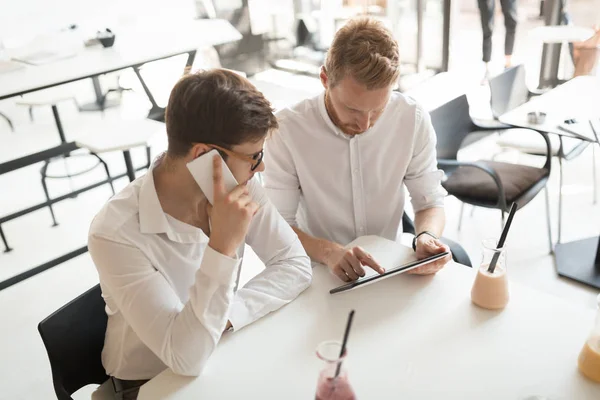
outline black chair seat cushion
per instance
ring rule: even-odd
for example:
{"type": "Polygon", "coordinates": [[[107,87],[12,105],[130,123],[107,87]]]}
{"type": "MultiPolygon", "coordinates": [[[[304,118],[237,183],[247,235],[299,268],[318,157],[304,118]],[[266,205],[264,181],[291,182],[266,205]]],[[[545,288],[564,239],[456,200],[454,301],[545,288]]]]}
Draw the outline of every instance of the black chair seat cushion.
{"type": "MultiPolygon", "coordinates": [[[[443,183],[444,188],[452,195],[461,198],[467,198],[472,199],[476,202],[495,204],[498,200],[498,188],[492,177],[481,169],[467,166],[461,166],[454,171],[443,183]]],[[[543,168],[538,168],[515,164],[491,161],[478,161],[478,163],[483,163],[495,171],[503,185],[507,204],[511,203],[517,199],[525,192],[546,176],[548,175],[548,171],[543,168]]]]}

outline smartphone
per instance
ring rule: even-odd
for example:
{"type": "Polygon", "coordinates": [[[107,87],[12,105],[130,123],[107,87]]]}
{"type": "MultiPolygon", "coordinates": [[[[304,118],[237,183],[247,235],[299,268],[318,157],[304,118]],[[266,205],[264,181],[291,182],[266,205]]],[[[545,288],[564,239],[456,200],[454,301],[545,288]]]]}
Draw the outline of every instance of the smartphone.
{"type": "Polygon", "coordinates": [[[187,167],[194,179],[210,203],[213,204],[214,198],[213,165],[213,156],[218,155],[222,164],[222,173],[225,190],[228,193],[238,186],[238,183],[229,169],[227,165],[220,155],[217,150],[211,150],[192,161],[187,164],[187,167]]]}

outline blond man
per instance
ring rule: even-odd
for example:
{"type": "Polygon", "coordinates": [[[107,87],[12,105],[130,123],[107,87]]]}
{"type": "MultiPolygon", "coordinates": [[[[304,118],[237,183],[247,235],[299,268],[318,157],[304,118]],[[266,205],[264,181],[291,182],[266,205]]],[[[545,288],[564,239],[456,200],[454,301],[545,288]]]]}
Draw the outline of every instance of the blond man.
{"type": "MultiPolygon", "coordinates": [[[[377,235],[398,241],[402,232],[402,218],[405,202],[404,187],[408,189],[414,211],[417,238],[413,245],[419,259],[450,249],[438,240],[445,225],[444,200],[445,192],[441,185],[443,174],[436,166],[436,136],[427,112],[412,99],[393,91],[399,77],[399,48],[391,33],[378,21],[371,19],[356,19],[350,21],[337,32],[320,73],[324,93],[278,112],[279,133],[267,141],[266,156],[269,166],[264,175],[267,192],[275,206],[295,231],[311,259],[325,265],[342,280],[351,281],[365,275],[365,266],[383,272],[377,261],[360,247],[345,249],[345,245],[361,235],[377,235]]],[[[449,261],[450,255],[436,262],[412,271],[422,274],[435,273],[449,261]]]]}

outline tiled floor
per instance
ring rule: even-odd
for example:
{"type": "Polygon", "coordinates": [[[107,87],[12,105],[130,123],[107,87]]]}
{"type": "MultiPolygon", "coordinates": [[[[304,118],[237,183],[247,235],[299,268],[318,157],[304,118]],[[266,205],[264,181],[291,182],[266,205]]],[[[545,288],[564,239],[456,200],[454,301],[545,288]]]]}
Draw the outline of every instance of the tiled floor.
{"type": "MultiPolygon", "coordinates": [[[[56,309],[97,282],[97,275],[87,253],[28,280],[0,292],[0,314],[3,318],[0,333],[0,399],[44,399],[53,397],[50,371],[46,354],[36,329],[37,323],[56,309]]],[[[60,226],[52,228],[48,210],[44,209],[2,225],[15,251],[0,255],[0,281],[46,260],[85,244],[86,233],[92,216],[110,195],[109,187],[102,187],[55,205],[60,226]]],[[[517,215],[507,244],[509,272],[512,279],[560,297],[581,307],[594,307],[596,291],[557,277],[552,256],[548,254],[543,196],[539,196],[517,215]]],[[[459,32],[460,38],[469,38],[470,42],[459,43],[452,51],[466,55],[469,61],[467,67],[457,67],[452,75],[441,76],[411,92],[428,108],[432,108],[468,87],[475,114],[485,114],[486,89],[478,85],[479,77],[472,72],[479,68],[478,45],[473,38],[479,37],[478,16],[473,8],[464,11],[465,24],[459,32]]],[[[563,241],[567,241],[599,234],[600,204],[592,205],[591,151],[589,149],[578,158],[565,164],[563,241]]],[[[12,117],[18,129],[12,134],[0,120],[0,160],[5,160],[59,143],[50,111],[43,108],[35,111],[35,123],[29,122],[27,111],[10,101],[2,101],[0,109],[12,117]]],[[[480,239],[490,237],[498,237],[500,230],[500,215],[498,211],[477,208],[471,216],[471,208],[466,206],[461,232],[457,231],[460,204],[455,198],[447,198],[447,221],[446,236],[462,242],[475,264],[480,256],[480,239]]],[[[3,215],[43,199],[43,193],[39,181],[39,165],[0,176],[0,210],[3,215]]],[[[320,91],[320,82],[306,77],[295,77],[276,71],[267,71],[254,77],[254,82],[278,108],[320,91]]],[[[100,116],[79,114],[70,103],[60,106],[68,136],[75,133],[79,123],[94,123],[100,116]]],[[[145,102],[134,93],[126,94],[122,109],[108,111],[106,119],[123,113],[128,116],[143,115],[145,102]]],[[[464,150],[460,155],[466,159],[485,158],[498,152],[492,136],[464,150]]],[[[554,171],[549,184],[554,235],[556,239],[558,183],[554,171]]],[[[81,100],[90,96],[90,82],[79,82],[61,90],[73,90],[81,100]]],[[[105,155],[113,173],[125,171],[121,153],[105,155]]],[[[506,152],[500,158],[515,162],[540,163],[540,159],[506,152]]],[[[535,2],[523,2],[525,26],[539,25],[538,21],[528,19],[528,14],[534,14],[535,2]]],[[[69,189],[69,182],[62,180],[50,183],[51,192],[54,196],[69,189]]],[[[102,177],[100,171],[72,181],[75,186],[102,177]]],[[[165,147],[164,138],[157,138],[153,148],[154,155],[165,147]]],[[[143,151],[134,153],[134,163],[144,163],[143,151]]],[[[517,54],[523,58],[528,52],[517,44],[517,54]]],[[[116,182],[117,189],[124,187],[128,180],[122,179],[116,182]]],[[[573,8],[581,7],[582,0],[573,2],[573,8]]],[[[497,32],[496,42],[502,42],[501,32],[497,32]]],[[[255,272],[245,269],[245,279],[255,272]]]]}

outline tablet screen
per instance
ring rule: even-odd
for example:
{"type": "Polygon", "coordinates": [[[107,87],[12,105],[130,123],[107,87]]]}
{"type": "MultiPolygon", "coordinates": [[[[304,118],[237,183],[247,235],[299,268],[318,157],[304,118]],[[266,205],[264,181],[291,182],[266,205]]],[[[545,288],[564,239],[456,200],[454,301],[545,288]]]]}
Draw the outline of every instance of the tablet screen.
{"type": "Polygon", "coordinates": [[[444,257],[450,253],[448,252],[444,252],[426,258],[421,260],[417,260],[394,268],[388,270],[384,273],[370,276],[351,282],[330,290],[330,294],[333,294],[345,291],[382,279],[401,273],[406,272],[424,265],[444,257]]]}

